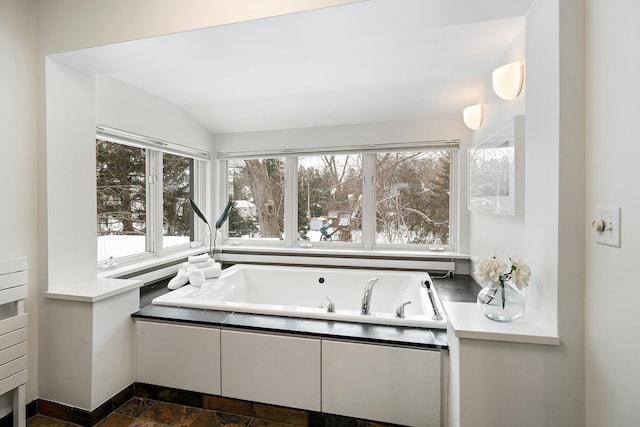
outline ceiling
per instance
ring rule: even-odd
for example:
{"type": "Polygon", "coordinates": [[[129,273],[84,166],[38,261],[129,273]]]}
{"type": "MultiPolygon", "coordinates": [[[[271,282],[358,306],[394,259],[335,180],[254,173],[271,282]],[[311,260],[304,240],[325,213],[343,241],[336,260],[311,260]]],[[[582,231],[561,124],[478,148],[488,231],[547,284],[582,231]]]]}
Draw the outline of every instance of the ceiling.
{"type": "Polygon", "coordinates": [[[226,133],[418,119],[460,114],[463,108],[477,102],[483,85],[515,39],[524,28],[524,16],[532,0],[370,0],[345,5],[87,49],[55,55],[56,59],[75,69],[95,75],[108,75],[172,102],[214,133],[226,133]]]}

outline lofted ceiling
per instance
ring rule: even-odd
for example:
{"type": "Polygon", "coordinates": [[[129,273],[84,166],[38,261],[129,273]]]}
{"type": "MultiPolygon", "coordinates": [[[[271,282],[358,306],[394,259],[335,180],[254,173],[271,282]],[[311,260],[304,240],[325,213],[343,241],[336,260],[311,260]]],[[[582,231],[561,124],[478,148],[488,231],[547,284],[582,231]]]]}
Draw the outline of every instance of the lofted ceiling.
{"type": "Polygon", "coordinates": [[[369,0],[351,4],[98,47],[55,55],[56,59],[75,69],[95,75],[108,75],[165,99],[178,106],[214,133],[226,133],[418,119],[460,114],[463,108],[478,101],[483,85],[515,39],[524,30],[524,16],[532,0],[369,0]]]}

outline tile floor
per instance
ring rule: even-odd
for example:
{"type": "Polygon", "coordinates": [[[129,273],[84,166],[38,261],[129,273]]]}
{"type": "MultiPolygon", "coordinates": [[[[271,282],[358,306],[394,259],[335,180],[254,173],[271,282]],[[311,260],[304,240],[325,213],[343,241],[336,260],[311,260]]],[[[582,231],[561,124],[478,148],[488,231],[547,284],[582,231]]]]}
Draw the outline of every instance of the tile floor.
{"type": "MultiPolygon", "coordinates": [[[[196,427],[215,427],[219,426],[238,427],[257,427],[294,426],[295,424],[271,421],[258,418],[203,409],[135,397],[99,423],[95,427],[161,427],[165,426],[196,427]]],[[[27,420],[27,427],[80,427],[76,424],[41,415],[35,415],[27,420]]]]}

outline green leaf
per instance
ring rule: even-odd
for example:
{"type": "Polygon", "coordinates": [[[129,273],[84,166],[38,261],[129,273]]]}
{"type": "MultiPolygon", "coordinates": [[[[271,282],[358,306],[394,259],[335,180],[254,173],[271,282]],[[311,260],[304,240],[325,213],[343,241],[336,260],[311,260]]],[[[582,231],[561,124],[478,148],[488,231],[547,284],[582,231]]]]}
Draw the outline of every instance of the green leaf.
{"type": "Polygon", "coordinates": [[[198,207],[194,200],[191,197],[190,199],[189,198],[190,202],[192,208],[194,212],[205,224],[209,226],[209,224],[206,218],[199,208],[198,207]]]}
{"type": "Polygon", "coordinates": [[[224,223],[227,219],[234,205],[234,200],[230,197],[227,204],[225,208],[217,220],[215,224],[215,228],[217,229],[221,228],[224,223]]]}

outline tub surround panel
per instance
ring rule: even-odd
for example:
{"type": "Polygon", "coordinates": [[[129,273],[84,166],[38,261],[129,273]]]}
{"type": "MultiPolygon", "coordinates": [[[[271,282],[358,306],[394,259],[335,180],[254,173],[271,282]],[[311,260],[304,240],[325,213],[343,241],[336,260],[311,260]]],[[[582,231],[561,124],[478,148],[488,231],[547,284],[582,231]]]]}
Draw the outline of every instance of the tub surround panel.
{"type": "Polygon", "coordinates": [[[138,322],[136,330],[136,380],[144,382],[151,382],[164,386],[191,390],[199,392],[214,394],[220,394],[220,330],[211,328],[195,328],[190,326],[144,322],[138,322]],[[166,368],[177,364],[181,364],[179,371],[166,368]],[[189,351],[197,347],[199,351],[189,351]]]}
{"type": "Polygon", "coordinates": [[[440,352],[330,341],[322,341],[322,409],[326,412],[355,417],[372,418],[405,425],[415,425],[435,427],[441,425],[440,409],[441,405],[441,356],[440,352]]]}
{"type": "Polygon", "coordinates": [[[221,335],[222,345],[221,367],[222,375],[222,394],[229,397],[317,411],[321,410],[320,350],[321,340],[231,331],[224,330],[221,335]]]}

